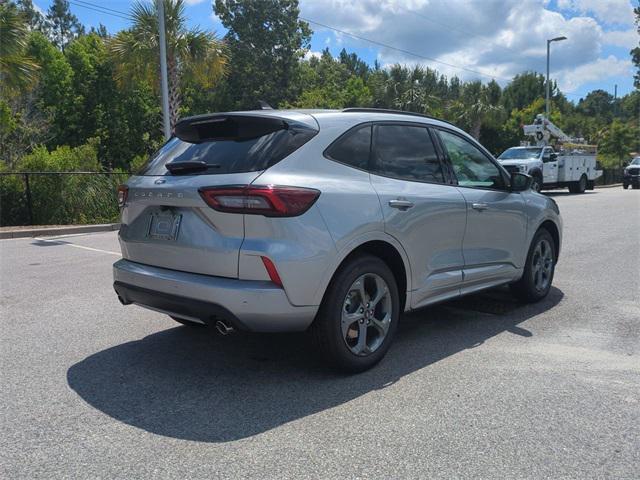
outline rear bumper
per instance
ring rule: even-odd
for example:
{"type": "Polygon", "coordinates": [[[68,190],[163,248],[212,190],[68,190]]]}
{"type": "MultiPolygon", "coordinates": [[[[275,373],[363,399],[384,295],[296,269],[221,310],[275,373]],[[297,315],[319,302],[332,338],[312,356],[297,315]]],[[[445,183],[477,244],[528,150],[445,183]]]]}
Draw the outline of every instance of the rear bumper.
{"type": "Polygon", "coordinates": [[[292,306],[284,291],[270,282],[241,280],[195,274],[149,266],[122,259],[113,264],[114,288],[124,304],[134,304],[175,316],[191,319],[197,319],[209,324],[221,319],[238,329],[259,332],[297,331],[305,330],[314,319],[319,306],[292,306]]]}

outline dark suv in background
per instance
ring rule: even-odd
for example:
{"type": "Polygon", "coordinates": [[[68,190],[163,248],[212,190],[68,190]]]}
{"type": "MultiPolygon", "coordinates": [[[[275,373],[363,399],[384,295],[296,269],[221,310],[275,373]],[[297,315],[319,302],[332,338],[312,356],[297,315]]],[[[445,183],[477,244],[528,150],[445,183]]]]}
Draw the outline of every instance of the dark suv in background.
{"type": "Polygon", "coordinates": [[[623,180],[623,188],[626,189],[631,185],[633,189],[640,189],[640,156],[634,158],[630,164],[624,169],[623,180]]]}

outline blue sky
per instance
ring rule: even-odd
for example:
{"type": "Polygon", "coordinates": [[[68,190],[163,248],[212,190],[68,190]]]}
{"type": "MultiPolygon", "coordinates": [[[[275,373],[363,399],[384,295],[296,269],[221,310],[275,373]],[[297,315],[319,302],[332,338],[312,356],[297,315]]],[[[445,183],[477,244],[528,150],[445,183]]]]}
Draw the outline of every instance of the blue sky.
{"type": "MultiPolygon", "coordinates": [[[[486,82],[493,78],[503,85],[518,72],[532,70],[544,73],[546,39],[561,35],[567,36],[569,40],[552,44],[551,71],[570,100],[576,101],[593,89],[603,89],[613,93],[614,85],[618,84],[618,94],[623,95],[633,90],[633,72],[628,51],[639,42],[633,22],[632,8],[638,4],[637,0],[299,0],[303,17],[354,35],[379,42],[404,52],[369,43],[311,23],[314,32],[309,55],[316,54],[326,47],[335,55],[343,48],[356,53],[371,64],[377,59],[383,66],[398,62],[412,65],[417,63],[434,68],[449,76],[457,75],[466,80],[478,78],[486,82]]],[[[224,34],[224,28],[213,14],[210,0],[186,0],[189,23],[224,34]]],[[[96,12],[71,0],[71,11],[88,27],[103,23],[111,33],[127,27],[128,21],[116,16],[96,12]]],[[[133,2],[129,0],[84,0],[117,11],[128,12],[133,2]]],[[[42,11],[48,8],[50,0],[33,0],[42,11]]]]}

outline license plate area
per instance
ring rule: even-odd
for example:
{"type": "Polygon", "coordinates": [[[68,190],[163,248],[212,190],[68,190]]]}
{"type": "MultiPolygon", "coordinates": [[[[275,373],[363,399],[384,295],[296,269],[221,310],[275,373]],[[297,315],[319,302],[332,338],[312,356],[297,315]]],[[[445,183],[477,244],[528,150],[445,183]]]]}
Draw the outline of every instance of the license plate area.
{"type": "Polygon", "coordinates": [[[147,236],[150,238],[168,241],[175,241],[178,236],[182,216],[183,215],[165,212],[160,213],[154,213],[150,215],[148,232],[147,236]]]}

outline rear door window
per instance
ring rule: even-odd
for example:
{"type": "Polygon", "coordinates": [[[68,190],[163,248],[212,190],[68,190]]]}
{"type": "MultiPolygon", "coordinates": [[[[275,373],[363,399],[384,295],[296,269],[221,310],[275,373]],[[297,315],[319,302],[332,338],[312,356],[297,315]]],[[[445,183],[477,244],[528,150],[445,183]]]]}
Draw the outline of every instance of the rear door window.
{"type": "Polygon", "coordinates": [[[336,161],[342,163],[364,170],[368,170],[370,154],[371,134],[371,125],[367,125],[349,131],[333,143],[325,152],[326,157],[336,161]]]}
{"type": "Polygon", "coordinates": [[[225,130],[225,134],[218,139],[200,141],[196,143],[185,141],[175,137],[170,140],[154,155],[146,166],[141,170],[140,175],[172,175],[166,168],[167,163],[192,162],[206,162],[206,168],[198,171],[188,171],[188,174],[223,174],[249,172],[265,170],[292,153],[313,137],[318,131],[302,123],[290,121],[286,121],[286,128],[279,129],[274,131],[257,131],[252,137],[238,136],[234,138],[233,131],[225,130]]]}
{"type": "Polygon", "coordinates": [[[376,125],[374,132],[374,142],[373,153],[375,171],[386,176],[415,181],[444,183],[442,166],[427,127],[408,125],[376,125]]]}

